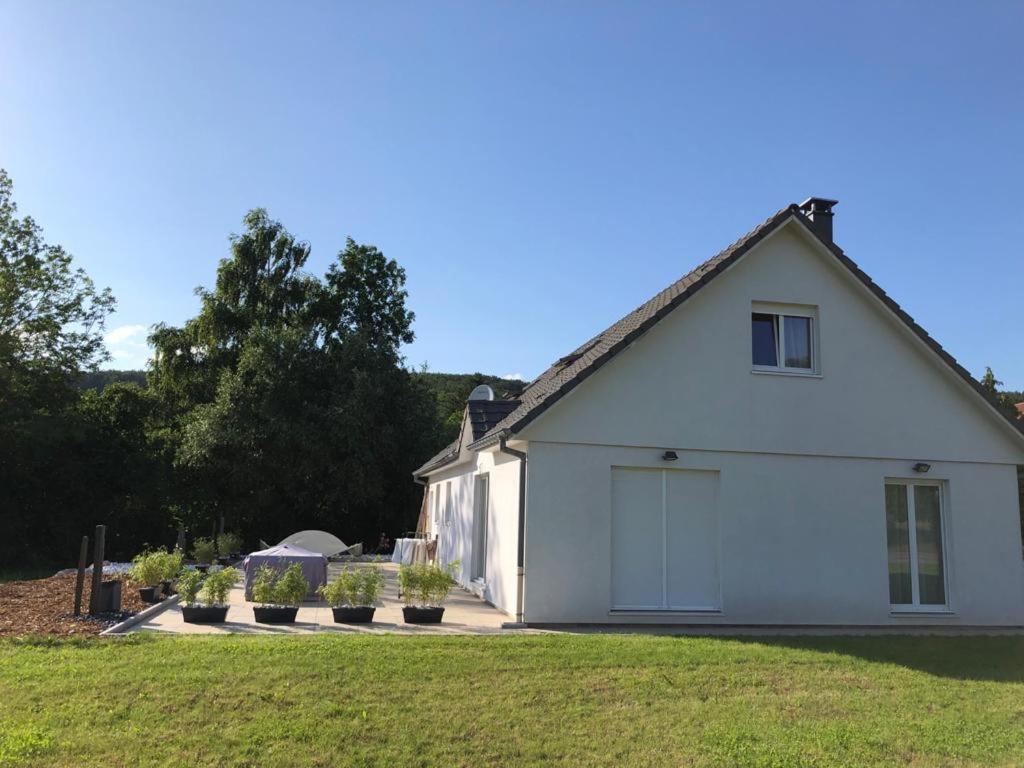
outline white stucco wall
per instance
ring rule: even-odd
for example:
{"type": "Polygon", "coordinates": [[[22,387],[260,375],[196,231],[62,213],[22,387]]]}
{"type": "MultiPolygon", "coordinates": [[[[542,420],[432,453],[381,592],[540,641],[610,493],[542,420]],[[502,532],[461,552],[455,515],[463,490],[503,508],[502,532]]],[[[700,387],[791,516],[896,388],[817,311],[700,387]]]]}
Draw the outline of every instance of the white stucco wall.
{"type": "Polygon", "coordinates": [[[981,400],[841,267],[821,255],[799,229],[779,231],[531,424],[521,435],[530,441],[525,601],[527,622],[610,621],[849,624],[956,623],[973,625],[1024,624],[1024,585],[1014,463],[1024,463],[1022,445],[981,400]],[[677,449],[681,458],[671,466],[719,470],[722,607],[721,615],[610,616],[610,479],[612,466],[666,466],[659,458],[663,449],[677,449]],[[889,610],[883,485],[886,477],[915,477],[910,466],[920,460],[934,465],[927,478],[945,480],[951,615],[896,618],[889,610]],[[750,311],[754,301],[817,306],[821,375],[807,378],[751,372],[750,311]]]}
{"type": "Polygon", "coordinates": [[[526,440],[823,455],[1024,463],[1024,451],[983,402],[897,320],[886,314],[845,269],[815,252],[793,223],[767,240],[557,403],[522,433],[526,440]],[[750,317],[752,302],[776,302],[818,306],[821,377],[805,377],[751,373],[750,317]]]}
{"type": "Polygon", "coordinates": [[[464,586],[469,586],[471,579],[473,536],[474,485],[476,476],[485,473],[489,476],[489,496],[486,577],[483,598],[511,616],[516,611],[516,558],[517,554],[519,466],[517,460],[503,454],[481,453],[472,455],[469,462],[436,472],[429,477],[429,488],[441,494],[443,510],[447,482],[451,484],[453,514],[450,525],[435,526],[431,509],[431,532],[438,536],[440,562],[462,561],[456,580],[464,586]]]}
{"type": "MultiPolygon", "coordinates": [[[[527,622],[615,622],[763,624],[901,625],[927,623],[974,625],[1024,625],[1024,566],[1017,509],[1015,468],[1008,465],[935,462],[927,478],[946,480],[945,507],[946,557],[951,615],[899,616],[889,612],[884,486],[886,477],[915,478],[908,461],[741,453],[683,451],[671,467],[719,471],[720,564],[722,604],[721,614],[616,614],[610,611],[611,473],[612,466],[665,468],[660,449],[572,445],[533,442],[530,446],[525,607],[527,622]]],[[[652,557],[657,557],[660,542],[652,540],[652,557]]]]}

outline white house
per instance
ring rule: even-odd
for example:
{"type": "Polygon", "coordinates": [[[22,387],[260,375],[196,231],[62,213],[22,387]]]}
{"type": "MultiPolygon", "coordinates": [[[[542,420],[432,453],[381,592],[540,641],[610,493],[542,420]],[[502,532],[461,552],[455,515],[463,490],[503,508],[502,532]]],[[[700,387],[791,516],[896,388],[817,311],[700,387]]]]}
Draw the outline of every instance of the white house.
{"type": "Polygon", "coordinates": [[[520,622],[544,623],[608,623],[902,626],[932,624],[970,627],[1024,625],[1024,569],[1016,465],[1024,463],[1023,423],[1004,417],[974,379],[832,242],[832,201],[813,198],[786,208],[567,356],[529,384],[518,401],[471,399],[459,440],[414,473],[427,486],[430,532],[438,537],[440,560],[462,560],[460,581],[520,622]]]}

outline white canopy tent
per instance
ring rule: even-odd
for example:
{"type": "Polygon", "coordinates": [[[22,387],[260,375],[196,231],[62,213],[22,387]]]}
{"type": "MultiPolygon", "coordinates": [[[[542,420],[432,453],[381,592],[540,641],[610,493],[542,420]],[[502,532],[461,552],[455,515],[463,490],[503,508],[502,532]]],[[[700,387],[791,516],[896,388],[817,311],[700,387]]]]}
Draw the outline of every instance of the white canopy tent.
{"type": "Polygon", "coordinates": [[[320,530],[304,530],[290,535],[279,542],[278,546],[285,545],[296,545],[308,551],[321,554],[328,557],[346,553],[358,556],[362,551],[362,544],[347,545],[337,537],[327,532],[320,530]]]}

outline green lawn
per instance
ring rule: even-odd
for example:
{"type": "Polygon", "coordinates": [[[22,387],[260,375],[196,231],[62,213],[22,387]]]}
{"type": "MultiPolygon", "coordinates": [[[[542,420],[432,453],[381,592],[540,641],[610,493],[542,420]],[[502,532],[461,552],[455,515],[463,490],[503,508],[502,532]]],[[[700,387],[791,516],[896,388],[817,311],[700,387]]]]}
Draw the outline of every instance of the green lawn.
{"type": "Polygon", "coordinates": [[[73,766],[462,766],[633,765],[637,766],[1024,765],[1024,637],[744,639],[553,635],[506,637],[316,636],[312,637],[224,636],[0,643],[0,765],[73,766]]]}

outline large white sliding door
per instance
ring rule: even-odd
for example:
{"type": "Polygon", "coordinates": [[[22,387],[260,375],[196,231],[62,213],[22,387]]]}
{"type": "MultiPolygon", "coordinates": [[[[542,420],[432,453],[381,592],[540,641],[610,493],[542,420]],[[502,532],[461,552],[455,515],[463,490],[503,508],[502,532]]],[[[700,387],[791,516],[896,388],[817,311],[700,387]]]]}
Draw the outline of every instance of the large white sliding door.
{"type": "Polygon", "coordinates": [[[611,602],[614,610],[718,610],[720,606],[718,555],[719,541],[717,502],[718,473],[709,471],[612,468],[612,570],[611,602]]]}

